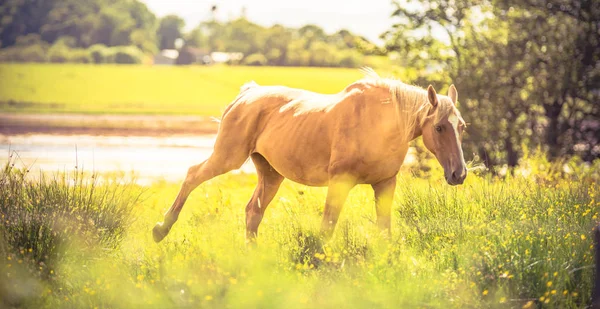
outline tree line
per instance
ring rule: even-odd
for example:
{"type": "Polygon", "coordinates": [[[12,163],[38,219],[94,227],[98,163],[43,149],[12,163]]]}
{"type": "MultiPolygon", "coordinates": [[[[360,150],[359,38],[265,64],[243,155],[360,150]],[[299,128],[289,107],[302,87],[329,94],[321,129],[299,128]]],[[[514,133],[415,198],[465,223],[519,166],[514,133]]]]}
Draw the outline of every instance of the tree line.
{"type": "Polygon", "coordinates": [[[184,32],[185,23],[179,16],[171,15],[158,19],[142,2],[135,0],[8,0],[0,5],[0,11],[3,17],[0,21],[0,61],[35,62],[128,63],[142,63],[160,50],[176,48],[175,41],[183,38],[184,50],[192,48],[201,49],[206,52],[240,52],[244,54],[243,63],[253,65],[331,66],[354,67],[361,65],[363,55],[380,55],[384,52],[366,39],[343,30],[331,35],[327,34],[318,26],[309,25],[296,29],[287,28],[279,25],[264,27],[251,22],[244,17],[224,22],[213,20],[203,21],[189,33],[184,32]]]}
{"type": "Polygon", "coordinates": [[[392,29],[384,34],[387,48],[399,52],[404,65],[419,68],[413,82],[424,85],[431,83],[447,84],[452,80],[459,89],[460,110],[469,124],[463,145],[466,157],[474,157],[489,166],[503,165],[516,166],[523,155],[538,147],[547,152],[550,158],[576,155],[588,162],[600,157],[600,2],[595,0],[474,0],[460,1],[446,0],[438,1],[418,0],[418,9],[411,10],[406,1],[397,1],[394,15],[397,22],[392,29]]]}

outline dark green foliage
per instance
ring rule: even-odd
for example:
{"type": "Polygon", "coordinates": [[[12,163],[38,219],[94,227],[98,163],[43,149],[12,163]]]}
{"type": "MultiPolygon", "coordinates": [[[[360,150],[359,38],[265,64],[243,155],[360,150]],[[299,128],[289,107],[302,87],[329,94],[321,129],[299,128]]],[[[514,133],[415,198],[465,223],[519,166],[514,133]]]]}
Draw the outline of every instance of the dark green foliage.
{"type": "Polygon", "coordinates": [[[29,35],[18,37],[15,45],[4,49],[0,49],[0,61],[5,62],[47,62],[47,53],[49,46],[49,44],[41,40],[40,36],[36,34],[29,34],[29,35]]]}
{"type": "Polygon", "coordinates": [[[506,165],[516,166],[526,150],[540,146],[554,159],[565,155],[578,155],[589,161],[599,157],[600,109],[597,103],[600,98],[600,45],[598,39],[600,20],[600,5],[598,1],[585,0],[570,2],[561,1],[487,1],[474,0],[470,1],[419,1],[423,10],[413,10],[402,1],[396,3],[397,9],[393,14],[399,22],[385,34],[388,50],[399,51],[402,65],[417,68],[419,72],[414,81],[419,85],[436,84],[442,87],[452,81],[458,87],[460,109],[469,126],[464,141],[466,159],[482,160],[488,166],[506,165]]]}
{"type": "Polygon", "coordinates": [[[121,47],[115,48],[114,55],[114,62],[120,64],[141,64],[143,60],[143,54],[138,48],[131,46],[126,47],[121,47]]]}
{"type": "MultiPolygon", "coordinates": [[[[46,42],[53,43],[65,36],[70,36],[73,40],[73,47],[86,48],[94,44],[103,44],[109,46],[133,45],[147,52],[153,52],[156,48],[156,17],[149,11],[144,3],[138,1],[116,0],[118,1],[90,0],[83,1],[75,0],[11,0],[0,3],[0,12],[2,12],[2,23],[0,23],[0,46],[7,47],[17,44],[20,37],[32,34],[37,34],[46,42]]],[[[57,60],[65,58],[57,56],[57,60]]]]}
{"type": "Polygon", "coordinates": [[[99,44],[95,44],[88,49],[89,51],[92,63],[98,64],[103,63],[107,63],[107,62],[110,52],[105,45],[99,44]]]}
{"type": "Polygon", "coordinates": [[[185,21],[178,16],[174,15],[169,15],[162,18],[157,31],[157,35],[159,39],[159,49],[175,49],[175,42],[178,38],[182,38],[183,34],[183,29],[185,25],[185,21]]]}
{"type": "MultiPolygon", "coordinates": [[[[182,33],[185,23],[180,17],[173,15],[163,17],[158,23],[154,14],[139,0],[117,0],[113,1],[99,0],[10,0],[0,4],[0,12],[6,12],[0,24],[0,61],[23,62],[40,62],[47,61],[61,63],[67,62],[88,63],[140,63],[142,57],[132,56],[138,52],[116,50],[103,52],[98,46],[116,47],[134,46],[146,54],[153,54],[162,49],[176,49],[175,41],[180,38],[185,39],[185,46],[203,49],[209,52],[239,52],[252,59],[240,62],[255,65],[277,65],[339,67],[357,67],[364,63],[361,55],[382,55],[384,51],[365,39],[345,30],[329,35],[316,25],[307,25],[295,30],[278,25],[267,28],[241,18],[222,23],[215,20],[204,22],[187,34],[182,33]],[[48,56],[41,57],[40,48],[28,49],[26,55],[21,55],[22,49],[9,49],[16,46],[32,46],[40,42],[48,45],[48,56]],[[87,56],[80,50],[72,53],[66,49],[90,49],[87,56]],[[263,54],[259,60],[254,54],[263,54]]],[[[189,64],[199,62],[184,53],[177,64],[189,64]]]]}
{"type": "Polygon", "coordinates": [[[58,41],[58,42],[52,45],[48,51],[48,58],[49,62],[58,63],[65,63],[70,62],[70,55],[71,51],[69,47],[65,43],[58,41]]]}
{"type": "Polygon", "coordinates": [[[251,22],[244,18],[240,18],[226,23],[221,23],[213,21],[203,23],[188,35],[190,46],[201,47],[213,51],[242,52],[248,60],[244,59],[242,63],[256,65],[291,66],[351,67],[357,67],[362,65],[362,55],[376,54],[376,46],[364,39],[354,35],[345,30],[331,35],[326,34],[319,26],[309,25],[296,29],[286,28],[280,25],[275,25],[269,28],[263,27],[251,22]],[[255,54],[259,54],[263,57],[258,58],[255,54]]]}
{"type": "Polygon", "coordinates": [[[263,66],[267,64],[268,62],[267,58],[263,55],[259,53],[255,53],[248,56],[244,58],[243,63],[243,64],[253,66],[263,66]]]}

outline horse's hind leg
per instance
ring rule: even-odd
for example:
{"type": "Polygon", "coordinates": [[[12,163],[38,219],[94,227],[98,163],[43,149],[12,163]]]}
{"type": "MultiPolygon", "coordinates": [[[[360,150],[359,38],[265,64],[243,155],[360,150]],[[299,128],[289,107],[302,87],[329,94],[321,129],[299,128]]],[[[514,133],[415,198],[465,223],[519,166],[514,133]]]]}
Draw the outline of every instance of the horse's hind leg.
{"type": "Polygon", "coordinates": [[[183,206],[190,193],[203,182],[232,170],[240,167],[247,158],[247,153],[240,152],[238,155],[232,154],[225,154],[215,151],[207,160],[200,164],[189,168],[187,175],[175,200],[171,207],[166,213],[162,223],[157,223],[153,230],[153,237],[156,242],[160,242],[169,232],[171,228],[176,221],[183,206]]]}
{"type": "Polygon", "coordinates": [[[248,203],[246,209],[246,237],[248,242],[254,240],[257,235],[257,230],[266,209],[276,194],[284,178],[284,177],[275,170],[273,168],[263,156],[257,153],[251,154],[251,157],[257,170],[258,182],[252,197],[248,203]]]}

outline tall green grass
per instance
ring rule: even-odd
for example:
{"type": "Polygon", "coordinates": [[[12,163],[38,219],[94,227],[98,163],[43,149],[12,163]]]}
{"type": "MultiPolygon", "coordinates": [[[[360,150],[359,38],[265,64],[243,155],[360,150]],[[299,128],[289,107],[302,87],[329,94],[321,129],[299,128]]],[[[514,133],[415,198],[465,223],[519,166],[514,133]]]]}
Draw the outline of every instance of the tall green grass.
{"type": "MultiPolygon", "coordinates": [[[[179,188],[178,184],[158,182],[149,188],[143,204],[135,208],[135,220],[125,225],[119,246],[105,246],[100,242],[70,241],[60,250],[62,258],[58,261],[50,278],[27,276],[40,287],[35,295],[28,295],[23,307],[186,308],[336,308],[585,308],[589,302],[593,271],[591,228],[597,223],[600,210],[598,181],[600,165],[585,165],[575,161],[548,163],[539,158],[528,158],[524,164],[527,168],[502,177],[483,172],[470,174],[463,186],[451,187],[444,183],[439,167],[435,166],[427,179],[416,178],[406,173],[400,174],[393,211],[392,237],[382,236],[376,227],[373,196],[369,186],[359,186],[351,192],[333,238],[329,242],[318,237],[326,189],[305,187],[286,181],[267,211],[260,229],[257,246],[246,247],[244,239],[244,206],[251,195],[256,181],[256,175],[224,175],[201,185],[190,197],[171,233],[163,242],[156,244],[152,241],[151,228],[175,197],[179,188]]],[[[19,249],[9,245],[11,261],[5,259],[0,267],[3,277],[18,265],[19,249]]],[[[27,284],[17,280],[14,291],[24,290],[27,284]]]]}
{"type": "Polygon", "coordinates": [[[84,258],[92,252],[113,250],[117,249],[126,231],[127,226],[132,223],[133,206],[139,198],[141,190],[132,183],[126,184],[113,183],[113,179],[105,179],[102,184],[96,175],[88,175],[81,171],[49,175],[31,175],[27,168],[15,168],[12,156],[0,173],[0,217],[2,221],[0,228],[0,253],[5,271],[0,276],[5,284],[0,285],[0,296],[6,303],[14,305],[31,300],[20,295],[23,291],[27,295],[40,288],[40,284],[27,284],[23,287],[13,285],[19,282],[33,282],[37,279],[46,280],[50,285],[57,279],[55,269],[68,260],[84,258]]]}

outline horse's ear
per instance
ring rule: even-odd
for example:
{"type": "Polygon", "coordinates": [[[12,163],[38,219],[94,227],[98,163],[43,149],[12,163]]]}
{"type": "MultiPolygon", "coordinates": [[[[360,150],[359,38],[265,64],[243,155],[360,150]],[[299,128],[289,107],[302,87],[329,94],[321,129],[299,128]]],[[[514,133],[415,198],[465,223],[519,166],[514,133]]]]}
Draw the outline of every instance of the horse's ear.
{"type": "Polygon", "coordinates": [[[433,107],[436,107],[438,104],[437,94],[435,90],[432,85],[429,85],[427,89],[429,102],[430,102],[433,107]]]}
{"type": "Polygon", "coordinates": [[[458,95],[456,87],[452,84],[449,89],[448,91],[448,95],[454,104],[455,106],[457,103],[457,99],[458,95]]]}

